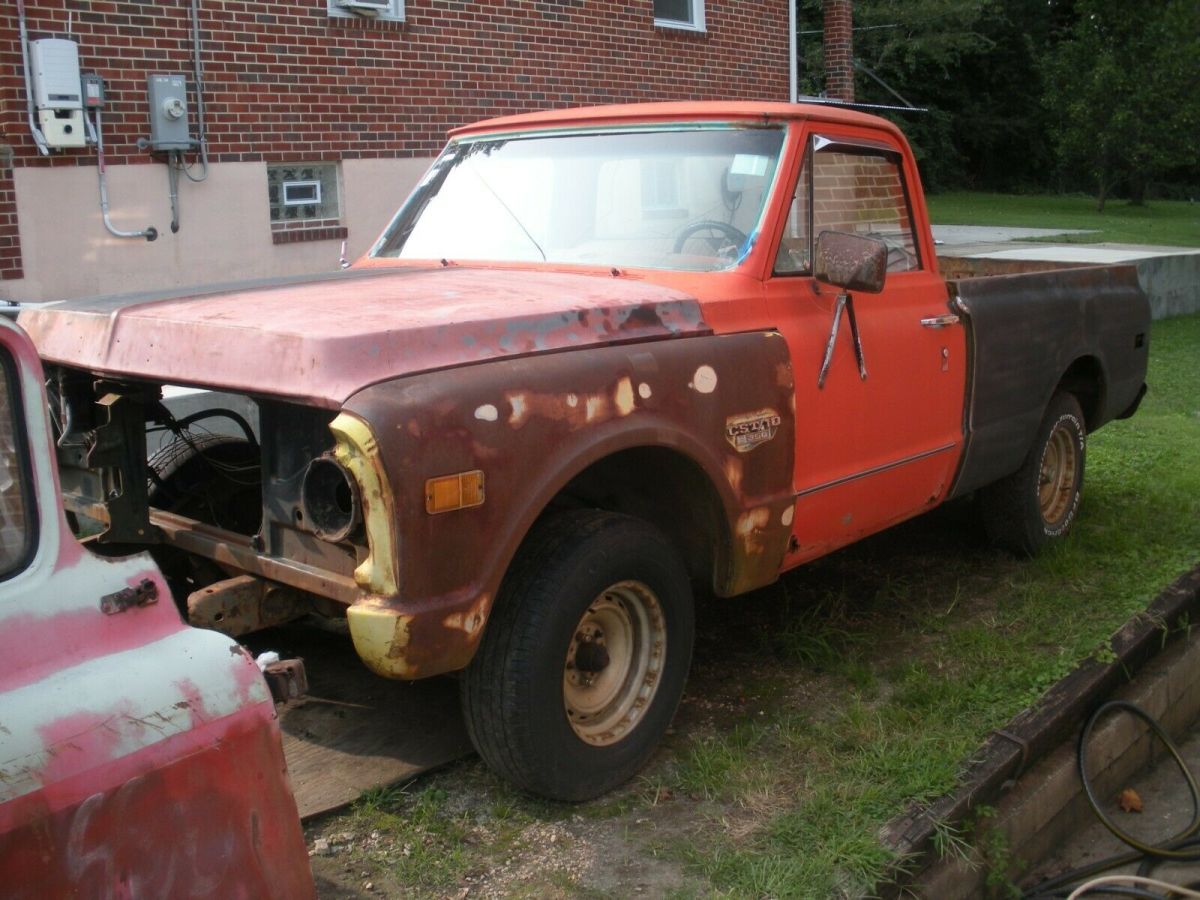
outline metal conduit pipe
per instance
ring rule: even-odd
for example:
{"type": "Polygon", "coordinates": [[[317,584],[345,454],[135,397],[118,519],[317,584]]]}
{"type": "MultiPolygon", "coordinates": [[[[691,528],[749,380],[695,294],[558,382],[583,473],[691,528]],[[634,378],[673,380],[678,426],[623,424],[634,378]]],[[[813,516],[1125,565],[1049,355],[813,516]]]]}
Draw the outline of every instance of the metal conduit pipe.
{"type": "Polygon", "coordinates": [[[43,155],[49,155],[49,147],[37,123],[34,108],[34,101],[30,77],[30,67],[28,47],[28,38],[24,0],[17,0],[17,7],[19,23],[19,37],[21,45],[28,123],[32,135],[39,152],[43,155]]]}
{"type": "Polygon", "coordinates": [[[182,151],[169,151],[167,161],[167,168],[171,217],[170,229],[172,233],[178,233],[180,226],[179,201],[179,171],[185,171],[182,151]]]}
{"type": "Polygon", "coordinates": [[[148,242],[156,240],[158,236],[157,228],[151,226],[139,231],[123,231],[117,228],[112,224],[109,214],[110,210],[106,180],[106,165],[103,142],[102,129],[102,115],[100,109],[95,108],[95,127],[85,114],[85,120],[92,131],[97,150],[97,164],[100,200],[103,222],[107,230],[113,235],[120,238],[145,238],[148,242]]]}
{"type": "MultiPolygon", "coordinates": [[[[202,172],[201,176],[193,176],[183,167],[183,172],[188,179],[194,182],[202,182],[208,177],[209,167],[206,127],[203,73],[201,53],[201,35],[199,23],[199,0],[190,0],[193,53],[193,73],[196,86],[197,108],[197,129],[202,172]]],[[[182,154],[180,160],[182,164],[182,154]]]]}

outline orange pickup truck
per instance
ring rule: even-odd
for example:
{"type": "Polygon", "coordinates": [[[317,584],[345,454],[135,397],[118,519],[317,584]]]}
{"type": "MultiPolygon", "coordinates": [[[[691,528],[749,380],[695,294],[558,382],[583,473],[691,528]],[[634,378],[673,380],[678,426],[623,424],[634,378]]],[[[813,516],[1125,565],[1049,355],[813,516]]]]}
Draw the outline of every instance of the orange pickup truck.
{"type": "Polygon", "coordinates": [[[1087,432],[1135,411],[1144,391],[1151,315],[1132,267],[1098,267],[946,282],[940,275],[916,166],[900,130],[875,116],[819,105],[680,103],[553,111],[488,121],[458,130],[370,252],[345,273],[302,280],[52,304],[20,315],[47,365],[66,506],[98,549],[152,548],[189,620],[236,635],[315,612],[345,617],[361,660],[380,676],[410,680],[460,670],[461,701],[473,742],[488,763],[523,788],[557,799],[591,798],[632,776],[667,727],[683,690],[692,648],[695,592],[732,597],[771,582],[790,569],[954,498],[976,493],[991,536],[1022,553],[1065,535],[1079,510],[1087,432]],[[162,401],[179,387],[221,392],[226,401],[182,417],[162,401]],[[153,455],[142,451],[147,430],[168,437],[153,455]]]}

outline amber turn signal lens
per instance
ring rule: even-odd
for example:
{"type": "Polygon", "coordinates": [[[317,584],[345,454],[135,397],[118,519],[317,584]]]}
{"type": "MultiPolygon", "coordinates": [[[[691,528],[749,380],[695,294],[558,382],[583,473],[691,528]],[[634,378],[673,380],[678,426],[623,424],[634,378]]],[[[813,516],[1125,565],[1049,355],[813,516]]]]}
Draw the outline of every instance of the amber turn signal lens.
{"type": "Polygon", "coordinates": [[[425,487],[426,509],[428,513],[433,514],[482,505],[485,499],[484,482],[484,474],[480,469],[467,472],[427,479],[425,487]]]}

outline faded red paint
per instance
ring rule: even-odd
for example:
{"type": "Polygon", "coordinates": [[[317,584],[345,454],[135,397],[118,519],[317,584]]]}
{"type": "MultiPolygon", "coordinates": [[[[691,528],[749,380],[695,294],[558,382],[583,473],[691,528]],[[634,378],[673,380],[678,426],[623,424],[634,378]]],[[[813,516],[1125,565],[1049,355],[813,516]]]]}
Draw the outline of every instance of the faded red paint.
{"type": "Polygon", "coordinates": [[[515,355],[613,342],[655,339],[708,331],[695,301],[677,290],[607,273],[524,272],[519,278],[498,278],[495,273],[473,269],[401,267],[394,272],[354,273],[304,284],[229,291],[157,301],[75,301],[41,309],[24,309],[20,320],[45,359],[102,372],[131,374],[168,383],[191,384],[289,397],[333,408],[369,384],[418,372],[515,355]]]}
{"type": "MultiPolygon", "coordinates": [[[[182,624],[167,587],[155,570],[152,575],[158,582],[160,600],[156,604],[132,608],[114,616],[100,614],[100,592],[94,598],[94,608],[76,608],[50,615],[21,611],[0,619],[0,659],[5,663],[0,669],[0,692],[33,683],[61,668],[65,658],[75,665],[89,660],[135,648],[177,632],[182,624]]],[[[62,546],[78,545],[67,539],[62,546]]]]}
{"type": "Polygon", "coordinates": [[[286,770],[270,704],[261,704],[257,711],[211,722],[52,784],[43,791],[0,806],[0,883],[10,900],[39,900],[46,897],[152,897],[302,898],[314,896],[306,849],[285,775],[286,770]]]}
{"type": "Polygon", "coordinates": [[[253,660],[218,636],[188,628],[180,619],[160,574],[147,555],[103,560],[78,546],[63,520],[40,365],[31,345],[13,324],[0,319],[0,346],[16,359],[25,430],[16,436],[31,465],[30,494],[38,509],[37,550],[25,568],[0,583],[0,880],[5,897],[310,897],[314,894],[303,837],[287,778],[275,710],[253,660]],[[101,597],[148,580],[158,586],[159,602],[107,615],[101,611],[101,597]],[[162,679],[149,683],[144,670],[152,668],[162,679]]]}

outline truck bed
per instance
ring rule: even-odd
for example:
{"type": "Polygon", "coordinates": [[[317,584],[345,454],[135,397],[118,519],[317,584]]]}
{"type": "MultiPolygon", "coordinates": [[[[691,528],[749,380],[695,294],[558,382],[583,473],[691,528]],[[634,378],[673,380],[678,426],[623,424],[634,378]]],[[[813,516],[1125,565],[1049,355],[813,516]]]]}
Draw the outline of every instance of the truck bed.
{"type": "Polygon", "coordinates": [[[1019,468],[1032,442],[1047,404],[1063,376],[1077,377],[1081,386],[1099,375],[1100,390],[1091,392],[1081,387],[1081,402],[1090,432],[1107,422],[1131,414],[1142,394],[1149,351],[1150,309],[1133,265],[1077,267],[949,281],[953,301],[965,315],[971,361],[966,416],[967,445],[952,494],[958,497],[1001,478],[1019,468]]]}

